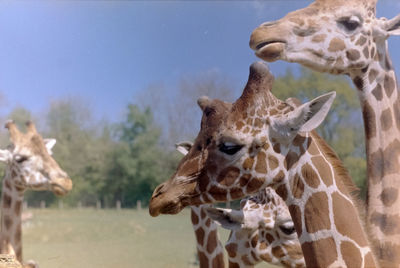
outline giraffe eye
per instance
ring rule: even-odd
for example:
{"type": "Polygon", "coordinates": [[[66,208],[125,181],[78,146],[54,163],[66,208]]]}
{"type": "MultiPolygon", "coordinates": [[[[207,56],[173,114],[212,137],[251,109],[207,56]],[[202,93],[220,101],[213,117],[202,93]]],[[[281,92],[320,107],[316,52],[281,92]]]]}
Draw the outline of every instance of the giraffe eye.
{"type": "Polygon", "coordinates": [[[360,19],[356,16],[352,16],[350,17],[341,19],[340,21],[339,19],[339,24],[340,24],[348,31],[353,31],[361,25],[360,23],[360,19]]]}
{"type": "Polygon", "coordinates": [[[16,155],[14,158],[17,163],[21,163],[27,160],[29,158],[26,156],[20,155],[16,155]]]}
{"type": "Polygon", "coordinates": [[[229,142],[225,142],[227,143],[221,143],[219,146],[219,150],[224,153],[229,155],[233,155],[235,154],[243,148],[243,145],[240,145],[229,142]]]}
{"type": "Polygon", "coordinates": [[[291,235],[291,234],[295,233],[295,229],[293,225],[291,226],[286,226],[283,225],[279,226],[280,230],[285,234],[287,235],[291,235]]]}

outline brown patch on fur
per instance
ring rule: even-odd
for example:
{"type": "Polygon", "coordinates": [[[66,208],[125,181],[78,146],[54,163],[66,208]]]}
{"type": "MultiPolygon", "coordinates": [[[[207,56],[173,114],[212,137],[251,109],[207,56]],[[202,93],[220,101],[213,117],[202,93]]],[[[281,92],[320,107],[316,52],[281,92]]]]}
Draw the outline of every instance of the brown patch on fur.
{"type": "Polygon", "coordinates": [[[379,84],[377,84],[375,88],[372,91],[372,93],[375,97],[377,101],[381,101],[383,99],[383,95],[382,86],[379,84]]]}
{"type": "Polygon", "coordinates": [[[257,243],[259,239],[259,237],[260,236],[256,235],[251,239],[251,245],[254,249],[257,245],[257,243]]]}
{"type": "Polygon", "coordinates": [[[384,205],[388,207],[390,206],[397,200],[398,196],[398,189],[397,189],[393,187],[388,187],[383,190],[380,196],[380,198],[384,205]]]}
{"type": "Polygon", "coordinates": [[[216,230],[214,230],[209,234],[207,242],[207,252],[211,254],[216,248],[218,244],[218,242],[216,230]]]}
{"type": "Polygon", "coordinates": [[[325,34],[318,34],[314,36],[311,40],[312,42],[317,43],[323,42],[326,39],[327,35],[325,34]]]}
{"type": "Polygon", "coordinates": [[[22,201],[18,200],[20,201],[16,201],[14,205],[14,210],[16,215],[20,215],[22,206],[22,201]]]}
{"type": "Polygon", "coordinates": [[[357,211],[352,203],[351,203],[335,191],[332,195],[332,204],[334,219],[334,223],[338,232],[345,236],[346,236],[355,241],[359,246],[363,247],[369,245],[364,235],[360,229],[360,222],[357,215],[357,211]]]}
{"type": "Polygon", "coordinates": [[[260,152],[257,156],[257,160],[255,168],[255,171],[259,173],[263,173],[263,174],[267,173],[266,160],[266,154],[264,152],[260,152]]]}
{"type": "Polygon", "coordinates": [[[293,166],[293,165],[297,163],[299,159],[299,155],[298,157],[297,153],[291,151],[286,155],[285,160],[285,165],[287,170],[290,170],[293,166]]]}
{"type": "Polygon", "coordinates": [[[327,267],[331,264],[337,259],[338,255],[335,242],[333,238],[329,236],[329,238],[322,239],[312,242],[306,242],[302,244],[302,248],[304,255],[307,267],[327,267]]]}
{"type": "Polygon", "coordinates": [[[363,53],[365,58],[369,58],[369,51],[368,46],[365,46],[363,50],[363,53]]]}
{"type": "Polygon", "coordinates": [[[356,76],[353,80],[353,82],[356,86],[358,90],[362,91],[363,89],[363,84],[364,86],[362,78],[358,76],[356,76]]]}
{"type": "Polygon", "coordinates": [[[318,187],[320,183],[320,179],[318,175],[311,166],[307,163],[303,165],[301,169],[301,173],[303,178],[307,184],[308,185],[313,188],[318,188],[318,187]]]}
{"type": "Polygon", "coordinates": [[[268,166],[270,171],[272,171],[278,167],[279,165],[278,159],[275,157],[271,155],[269,155],[268,158],[268,166]]]}
{"type": "Polygon", "coordinates": [[[245,124],[241,121],[237,121],[236,124],[236,129],[240,131],[243,127],[245,124]]]}
{"type": "Polygon", "coordinates": [[[254,123],[254,127],[260,128],[264,126],[262,125],[264,125],[262,120],[259,118],[255,118],[254,123]]]}
{"type": "Polygon", "coordinates": [[[264,261],[268,263],[272,262],[272,257],[267,253],[260,255],[260,258],[264,261]]]}
{"type": "Polygon", "coordinates": [[[287,185],[283,184],[281,185],[276,189],[276,193],[284,200],[288,199],[287,198],[287,194],[288,194],[286,187],[286,186],[287,185]]]}
{"type": "Polygon", "coordinates": [[[224,257],[223,253],[219,253],[212,261],[212,267],[224,267],[224,257]]]}
{"type": "Polygon", "coordinates": [[[354,49],[351,49],[346,51],[346,57],[351,61],[355,61],[359,59],[360,58],[360,54],[359,51],[358,51],[354,49]]]}
{"type": "Polygon", "coordinates": [[[202,264],[208,264],[208,259],[206,255],[201,251],[198,250],[199,262],[202,264]]]}
{"type": "Polygon", "coordinates": [[[281,169],[278,174],[273,178],[273,183],[276,184],[282,182],[282,181],[285,177],[285,175],[283,171],[281,169]]]}
{"type": "Polygon", "coordinates": [[[264,181],[262,178],[252,178],[248,184],[247,185],[247,194],[253,193],[259,190],[262,185],[263,185],[264,181]]]}
{"type": "Polygon", "coordinates": [[[345,49],[345,45],[344,41],[336,37],[332,39],[329,44],[328,51],[333,52],[341,51],[345,49]]]}
{"type": "Polygon", "coordinates": [[[225,248],[229,256],[232,258],[236,257],[236,254],[238,249],[238,245],[235,243],[230,243],[226,245],[225,248]]]}
{"type": "Polygon", "coordinates": [[[240,186],[242,187],[246,185],[249,181],[251,179],[251,175],[249,174],[246,174],[242,175],[239,181],[240,186]]]}
{"type": "Polygon", "coordinates": [[[383,111],[382,112],[380,118],[382,129],[385,131],[389,130],[392,127],[393,123],[391,109],[389,108],[383,111]]]}
{"type": "Polygon", "coordinates": [[[199,223],[199,219],[197,215],[193,209],[191,211],[191,221],[193,225],[197,225],[199,223]]]}
{"type": "Polygon", "coordinates": [[[271,253],[272,251],[272,253],[275,257],[279,259],[283,257],[285,254],[281,247],[279,246],[275,246],[277,247],[273,247],[271,253]]]}
{"type": "Polygon", "coordinates": [[[359,250],[353,243],[345,241],[343,241],[340,245],[340,249],[342,253],[342,255],[347,267],[361,267],[362,263],[362,258],[361,254],[359,250]]]}
{"type": "Polygon", "coordinates": [[[245,195],[242,190],[243,189],[238,188],[234,188],[230,190],[230,194],[233,200],[234,199],[238,199],[244,196],[245,196],[245,195]]]}
{"type": "Polygon", "coordinates": [[[301,210],[299,206],[295,205],[291,205],[289,206],[288,206],[292,219],[293,220],[296,231],[299,238],[302,234],[302,220],[301,210]]]}
{"type": "Polygon", "coordinates": [[[12,200],[11,195],[10,197],[7,193],[3,193],[3,207],[6,208],[11,208],[12,200]]]}
{"type": "Polygon", "coordinates": [[[4,180],[5,187],[6,189],[11,190],[11,182],[10,184],[9,180],[4,180]]]}
{"type": "Polygon", "coordinates": [[[317,192],[312,195],[307,201],[304,208],[304,217],[307,233],[314,233],[321,230],[329,230],[331,226],[331,223],[329,219],[329,212],[328,197],[325,192],[317,192]]]}
{"type": "Polygon", "coordinates": [[[6,229],[7,230],[9,230],[12,224],[12,220],[10,216],[8,215],[4,215],[4,221],[6,229]]]}
{"type": "Polygon", "coordinates": [[[376,226],[386,235],[392,235],[396,234],[400,232],[400,228],[397,224],[400,220],[400,216],[398,215],[388,215],[376,212],[373,212],[370,218],[370,223],[376,226]]]}
{"type": "Polygon", "coordinates": [[[369,83],[372,83],[376,78],[378,74],[378,71],[374,69],[371,69],[368,75],[369,81],[369,83]]]}
{"type": "Polygon", "coordinates": [[[312,162],[317,169],[320,177],[326,186],[329,186],[333,184],[333,179],[332,172],[330,167],[326,161],[322,156],[311,157],[312,162]]]}
{"type": "MultiPolygon", "coordinates": [[[[369,252],[364,258],[364,267],[372,267],[376,266],[374,258],[371,252],[369,252]]],[[[382,266],[385,267],[387,266],[382,266]]]]}
{"type": "Polygon", "coordinates": [[[365,134],[367,139],[369,140],[375,137],[376,135],[376,121],[375,114],[374,110],[369,103],[365,101],[362,106],[363,110],[363,116],[365,128],[365,134]]]}
{"type": "Polygon", "coordinates": [[[199,179],[199,188],[201,192],[205,192],[209,184],[210,180],[208,176],[204,173],[203,172],[203,176],[202,174],[200,181],[199,179]]]}
{"type": "Polygon", "coordinates": [[[254,162],[254,158],[247,158],[243,163],[242,167],[243,167],[244,170],[248,170],[252,169],[254,162]]]}
{"type": "Polygon", "coordinates": [[[290,185],[291,187],[291,191],[294,198],[301,198],[304,192],[304,184],[302,181],[302,180],[298,174],[296,172],[296,174],[293,179],[290,185]]]}
{"type": "Polygon", "coordinates": [[[392,76],[386,75],[385,74],[384,83],[384,87],[386,94],[388,98],[391,96],[395,88],[395,82],[392,76]]]}
{"type": "Polygon", "coordinates": [[[281,153],[280,145],[281,144],[277,143],[273,146],[274,153],[275,152],[279,154],[281,153]]]}
{"type": "Polygon", "coordinates": [[[217,182],[221,184],[222,185],[229,186],[233,185],[240,174],[240,169],[239,169],[236,167],[228,167],[223,170],[220,173],[217,178],[217,182]]]}
{"type": "Polygon", "coordinates": [[[200,227],[196,230],[195,231],[196,239],[201,246],[202,244],[203,246],[204,242],[205,233],[202,227],[200,227]]]}
{"type": "Polygon", "coordinates": [[[364,36],[361,36],[357,41],[355,44],[358,46],[360,46],[364,45],[367,40],[364,36]]]}

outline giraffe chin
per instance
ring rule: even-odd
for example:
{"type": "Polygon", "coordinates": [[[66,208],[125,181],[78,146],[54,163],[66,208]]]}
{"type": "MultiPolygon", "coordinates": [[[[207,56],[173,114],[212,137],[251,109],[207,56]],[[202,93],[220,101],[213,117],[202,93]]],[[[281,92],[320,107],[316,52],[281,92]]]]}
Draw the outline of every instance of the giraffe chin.
{"type": "Polygon", "coordinates": [[[262,44],[261,44],[256,47],[260,47],[255,51],[256,56],[268,62],[273,62],[278,60],[281,59],[285,49],[285,43],[281,42],[275,42],[271,43],[269,42],[265,44],[267,45],[262,46],[262,44]]]}

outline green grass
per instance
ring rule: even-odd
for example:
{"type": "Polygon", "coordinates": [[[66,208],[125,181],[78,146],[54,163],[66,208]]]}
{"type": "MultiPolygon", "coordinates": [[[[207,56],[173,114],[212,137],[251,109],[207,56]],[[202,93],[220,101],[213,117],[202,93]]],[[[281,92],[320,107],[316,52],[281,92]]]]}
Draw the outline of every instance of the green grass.
{"type": "MultiPolygon", "coordinates": [[[[24,260],[33,259],[43,268],[67,268],[116,267],[120,268],[131,267],[194,267],[196,253],[194,234],[190,220],[190,210],[184,210],[179,215],[169,216],[164,215],[153,219],[146,210],[139,211],[129,210],[99,210],[89,209],[75,210],[37,209],[32,211],[35,218],[23,229],[24,249],[24,260]]],[[[221,241],[226,241],[228,232],[220,229],[221,241]]]]}

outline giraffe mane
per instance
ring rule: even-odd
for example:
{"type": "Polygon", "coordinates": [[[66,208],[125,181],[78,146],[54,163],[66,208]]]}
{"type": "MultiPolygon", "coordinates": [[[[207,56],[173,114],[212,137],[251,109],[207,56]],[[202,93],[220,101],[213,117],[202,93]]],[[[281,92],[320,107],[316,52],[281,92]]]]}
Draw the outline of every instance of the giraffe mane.
{"type": "MultiPolygon", "coordinates": [[[[359,196],[360,190],[354,183],[349,174],[348,170],[344,167],[343,163],[336,154],[333,150],[327,143],[327,142],[320,137],[315,130],[311,132],[311,136],[318,145],[318,147],[322,149],[323,154],[327,157],[335,171],[338,175],[344,186],[347,191],[346,195],[351,199],[359,215],[359,218],[362,226],[367,235],[366,234],[366,238],[371,246],[373,244],[370,239],[372,236],[372,232],[366,223],[366,206],[362,201],[359,196]]],[[[371,252],[376,259],[376,253],[373,251],[371,252]]]]}

